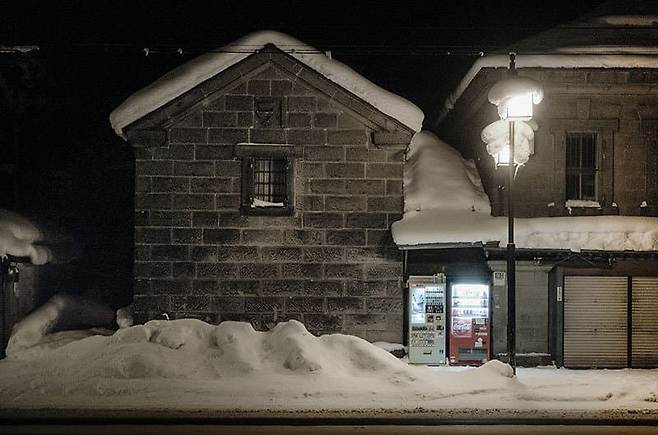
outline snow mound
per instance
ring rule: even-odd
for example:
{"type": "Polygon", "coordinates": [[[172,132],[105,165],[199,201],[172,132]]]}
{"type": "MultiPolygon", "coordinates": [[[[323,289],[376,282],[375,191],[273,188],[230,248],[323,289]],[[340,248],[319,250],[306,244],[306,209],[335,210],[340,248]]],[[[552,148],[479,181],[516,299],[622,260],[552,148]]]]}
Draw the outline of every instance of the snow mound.
{"type": "Polygon", "coordinates": [[[389,352],[401,351],[406,352],[406,348],[403,344],[399,343],[393,343],[382,341],[378,341],[376,342],[372,342],[373,345],[378,347],[389,352]]]}
{"type": "Polygon", "coordinates": [[[404,170],[405,216],[413,215],[423,211],[438,208],[445,210],[476,211],[489,214],[491,209],[488,197],[484,191],[477,171],[473,162],[462,158],[459,152],[442,141],[435,135],[428,131],[424,130],[414,135],[408,149],[404,170]],[[426,177],[422,174],[431,174],[426,177]]]}
{"type": "Polygon", "coordinates": [[[47,247],[36,244],[43,238],[42,232],[32,223],[24,217],[14,212],[8,210],[0,209],[0,257],[10,255],[18,257],[29,257],[32,263],[38,265],[47,263],[51,258],[50,250],[47,247]]]}
{"type": "MultiPolygon", "coordinates": [[[[63,293],[58,293],[50,298],[47,302],[32,312],[13,326],[11,335],[6,350],[7,355],[13,355],[34,347],[36,344],[51,343],[43,348],[48,349],[62,344],[61,336],[53,338],[52,334],[59,331],[63,331],[81,327],[98,326],[109,326],[113,321],[115,314],[110,308],[92,299],[85,297],[76,297],[63,293]]],[[[73,334],[71,337],[76,338],[73,334]]]]}
{"type": "Polygon", "coordinates": [[[115,132],[122,137],[124,127],[153,111],[217,74],[262,49],[268,44],[272,44],[318,72],[328,79],[358,96],[382,112],[394,118],[415,131],[420,131],[424,116],[423,112],[415,105],[403,98],[387,91],[369,81],[344,64],[328,57],[322,52],[288,35],[274,31],[259,31],[247,35],[217,50],[200,56],[169,72],[153,83],[130,96],[110,114],[110,121],[115,132]]]}
{"type": "Polygon", "coordinates": [[[195,319],[159,320],[120,329],[110,336],[90,335],[90,331],[70,331],[47,336],[41,344],[11,355],[0,362],[0,402],[16,408],[129,409],[243,410],[346,409],[375,409],[417,406],[449,400],[451,407],[471,407],[473,398],[484,391],[497,392],[514,388],[518,380],[509,376],[499,365],[491,364],[476,369],[439,373],[424,366],[410,366],[386,351],[356,336],[338,334],[315,336],[309,333],[301,322],[293,320],[280,323],[268,332],[256,332],[249,323],[228,321],[215,326],[195,319]]]}
{"type": "Polygon", "coordinates": [[[514,373],[512,368],[509,364],[496,360],[492,360],[487,362],[481,366],[477,369],[479,374],[487,376],[502,376],[508,378],[514,378],[514,373]]]}
{"type": "Polygon", "coordinates": [[[120,329],[110,337],[96,336],[67,343],[55,349],[51,346],[41,346],[35,351],[10,354],[9,358],[16,360],[47,360],[56,365],[60,363],[84,377],[105,376],[124,378],[158,378],[201,379],[262,373],[332,374],[373,375],[381,370],[386,373],[410,370],[408,366],[387,352],[358,337],[338,334],[317,337],[309,333],[302,323],[294,320],[280,323],[268,332],[256,332],[249,323],[227,321],[215,326],[196,319],[155,320],[139,325],[120,329]]]}
{"type": "MultiPolygon", "coordinates": [[[[432,134],[424,131],[414,135],[405,169],[405,210],[403,219],[392,225],[393,240],[400,246],[408,246],[439,243],[481,243],[494,242],[507,243],[507,217],[491,217],[488,198],[485,194],[475,166],[463,159],[456,150],[432,134]]],[[[629,251],[658,251],[658,218],[630,216],[584,216],[577,217],[515,218],[515,241],[518,248],[589,250],[629,251]]]]}

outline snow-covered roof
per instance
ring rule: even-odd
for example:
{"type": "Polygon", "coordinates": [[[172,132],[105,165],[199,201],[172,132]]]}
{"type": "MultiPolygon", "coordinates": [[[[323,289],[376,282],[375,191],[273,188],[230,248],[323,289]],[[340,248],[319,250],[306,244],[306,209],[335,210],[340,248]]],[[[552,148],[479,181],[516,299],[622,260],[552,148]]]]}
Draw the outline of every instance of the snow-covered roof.
{"type": "Polygon", "coordinates": [[[415,131],[420,131],[424,116],[423,112],[411,102],[374,84],[344,64],[327,56],[322,52],[288,35],[274,31],[259,31],[245,36],[223,47],[200,56],[176,68],[151,84],[130,96],[110,114],[110,121],[115,132],[123,137],[123,128],[240,61],[257,52],[269,44],[274,45],[338,85],[353,93],[385,114],[390,116],[415,131]]]}
{"type": "MultiPolygon", "coordinates": [[[[538,54],[520,55],[516,57],[516,69],[532,68],[658,68],[658,56],[646,54],[557,54],[538,54]]],[[[476,76],[481,69],[488,68],[509,68],[509,55],[488,55],[478,59],[461,80],[454,91],[446,98],[439,120],[443,119],[448,112],[453,109],[458,100],[476,76]]],[[[594,46],[588,49],[596,53],[594,46]]],[[[658,46],[655,51],[658,52],[658,46]]]]}
{"type": "MultiPolygon", "coordinates": [[[[422,131],[412,138],[404,175],[405,207],[403,219],[392,225],[393,240],[400,246],[427,245],[445,243],[477,243],[496,242],[507,243],[507,217],[491,217],[488,198],[482,188],[481,181],[473,162],[463,159],[458,152],[432,134],[422,131]]],[[[518,248],[549,249],[631,251],[658,251],[658,218],[625,216],[590,216],[576,217],[515,218],[515,241],[518,248]]]]}
{"type": "MultiPolygon", "coordinates": [[[[658,3],[642,1],[609,1],[600,5],[589,13],[570,22],[562,24],[517,42],[508,47],[508,51],[517,53],[516,68],[658,68],[658,3]]],[[[446,100],[437,122],[441,121],[453,107],[479,71],[484,68],[508,68],[510,58],[506,55],[486,55],[476,61],[446,100]]]]}

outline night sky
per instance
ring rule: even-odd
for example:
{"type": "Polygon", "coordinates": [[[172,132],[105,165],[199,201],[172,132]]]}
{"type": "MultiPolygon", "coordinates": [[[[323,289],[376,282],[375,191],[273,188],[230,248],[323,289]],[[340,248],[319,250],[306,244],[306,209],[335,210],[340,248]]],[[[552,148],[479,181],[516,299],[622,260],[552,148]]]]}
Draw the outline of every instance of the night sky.
{"type": "Polygon", "coordinates": [[[201,53],[221,46],[253,31],[267,29],[282,31],[322,50],[330,50],[335,57],[378,84],[411,100],[422,108],[430,118],[447,93],[480,52],[504,52],[514,41],[585,13],[602,1],[575,0],[570,2],[522,1],[511,2],[493,1],[309,1],[232,1],[211,2],[121,1],[66,1],[58,2],[20,1],[4,17],[3,27],[8,34],[2,40],[7,44],[28,44],[41,46],[39,57],[46,58],[55,80],[69,92],[86,94],[92,91],[119,98],[116,102],[154,80],[168,70],[201,53]],[[147,59],[142,51],[146,47],[151,49],[147,59]],[[177,53],[178,48],[183,48],[183,56],[177,53]]]}
{"type": "Polygon", "coordinates": [[[601,1],[575,0],[563,3],[540,1],[517,2],[467,1],[452,2],[318,1],[279,1],[275,2],[239,1],[192,2],[140,1],[25,1],[5,3],[0,19],[0,46],[35,45],[40,49],[26,54],[0,53],[0,181],[6,193],[0,197],[0,206],[45,219],[73,234],[80,244],[78,266],[62,286],[97,287],[105,294],[120,295],[117,306],[129,299],[132,261],[132,219],[133,173],[131,149],[111,131],[107,115],[126,97],[192,57],[232,41],[252,31],[270,29],[284,32],[331,54],[377,84],[416,103],[431,121],[436,115],[445,97],[480,53],[504,52],[516,40],[577,17],[599,5],[601,1]],[[146,57],[143,48],[151,49],[146,57]]]}

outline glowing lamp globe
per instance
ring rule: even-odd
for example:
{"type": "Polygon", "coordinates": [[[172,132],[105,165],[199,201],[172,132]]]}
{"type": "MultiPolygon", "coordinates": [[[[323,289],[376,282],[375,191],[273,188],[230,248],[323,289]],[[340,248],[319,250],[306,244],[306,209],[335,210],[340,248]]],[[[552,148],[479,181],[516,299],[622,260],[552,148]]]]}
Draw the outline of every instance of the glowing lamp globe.
{"type": "Polygon", "coordinates": [[[519,121],[527,121],[533,118],[533,105],[541,102],[543,98],[543,90],[540,84],[536,81],[526,77],[514,76],[497,82],[490,90],[488,96],[489,101],[497,106],[499,115],[502,120],[519,121]]]}

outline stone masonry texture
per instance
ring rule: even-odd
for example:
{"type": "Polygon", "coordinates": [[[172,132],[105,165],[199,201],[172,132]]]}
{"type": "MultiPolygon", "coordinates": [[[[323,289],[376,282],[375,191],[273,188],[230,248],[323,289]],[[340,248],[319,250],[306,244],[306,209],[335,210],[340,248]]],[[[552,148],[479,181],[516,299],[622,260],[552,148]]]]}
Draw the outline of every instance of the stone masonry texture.
{"type": "Polygon", "coordinates": [[[350,333],[371,340],[402,341],[402,259],[390,235],[390,225],[401,217],[403,204],[402,183],[404,145],[384,148],[372,144],[372,128],[357,117],[348,105],[338,104],[326,94],[276,66],[268,64],[167,129],[167,142],[161,147],[136,147],[135,238],[135,307],[139,320],[159,318],[166,312],[171,318],[192,317],[215,323],[227,320],[249,321],[257,329],[266,330],[282,320],[299,319],[314,333],[350,333]],[[235,143],[292,144],[302,148],[294,164],[294,214],[290,216],[268,216],[240,215],[241,161],[234,154],[235,143]],[[263,124],[256,112],[260,97],[276,97],[281,105],[280,117],[263,124]]]}

